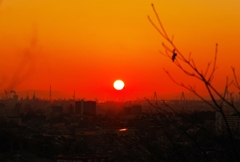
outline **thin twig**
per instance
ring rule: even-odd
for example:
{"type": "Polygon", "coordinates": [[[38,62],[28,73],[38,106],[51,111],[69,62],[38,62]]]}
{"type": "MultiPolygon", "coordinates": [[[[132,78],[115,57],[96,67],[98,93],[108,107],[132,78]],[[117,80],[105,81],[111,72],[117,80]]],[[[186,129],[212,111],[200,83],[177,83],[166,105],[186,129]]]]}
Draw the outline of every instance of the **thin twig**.
{"type": "Polygon", "coordinates": [[[236,75],[235,69],[236,68],[232,67],[231,66],[233,74],[235,83],[234,84],[237,89],[238,87],[238,90],[240,90],[240,86],[236,75]]]}
{"type": "Polygon", "coordinates": [[[154,4],[152,4],[152,7],[158,22],[165,36],[165,38],[171,42],[169,39],[169,38],[165,30],[159,17],[157,12],[156,12],[154,4]]]}

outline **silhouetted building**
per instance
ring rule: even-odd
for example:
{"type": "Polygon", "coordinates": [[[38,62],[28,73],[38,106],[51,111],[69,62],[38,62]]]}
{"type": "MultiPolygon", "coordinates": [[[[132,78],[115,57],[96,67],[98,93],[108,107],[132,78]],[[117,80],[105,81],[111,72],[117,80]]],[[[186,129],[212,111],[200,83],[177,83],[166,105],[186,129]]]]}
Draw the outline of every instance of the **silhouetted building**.
{"type": "Polygon", "coordinates": [[[86,101],[82,100],[80,101],[75,101],[75,110],[76,114],[87,115],[95,115],[96,113],[96,101],[86,101]]]}
{"type": "Polygon", "coordinates": [[[75,113],[78,114],[83,114],[84,100],[79,100],[81,101],[75,101],[75,113]]]}
{"type": "Polygon", "coordinates": [[[84,114],[87,115],[95,115],[96,113],[96,101],[85,101],[84,104],[84,114]]]}
{"type": "Polygon", "coordinates": [[[228,112],[229,113],[225,113],[225,117],[228,123],[228,125],[227,127],[226,122],[225,120],[220,112],[216,112],[216,119],[215,124],[216,132],[219,134],[226,134],[228,132],[228,126],[231,131],[232,133],[232,134],[235,138],[240,139],[240,134],[239,136],[240,128],[240,119],[239,114],[228,112]]]}

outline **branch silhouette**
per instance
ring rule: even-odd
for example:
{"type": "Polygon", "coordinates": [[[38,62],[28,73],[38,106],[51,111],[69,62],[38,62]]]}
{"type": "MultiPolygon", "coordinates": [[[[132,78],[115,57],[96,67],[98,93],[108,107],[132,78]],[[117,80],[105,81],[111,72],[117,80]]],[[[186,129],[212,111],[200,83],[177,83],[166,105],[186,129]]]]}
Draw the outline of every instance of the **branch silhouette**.
{"type": "Polygon", "coordinates": [[[206,69],[204,71],[199,69],[196,65],[191,53],[188,55],[183,54],[175,44],[173,40],[174,36],[170,39],[168,34],[165,29],[155,8],[154,4],[152,4],[152,9],[157,20],[157,24],[152,20],[150,16],[147,17],[153,27],[155,28],[160,35],[168,45],[166,45],[163,41],[162,45],[163,49],[159,51],[160,54],[170,59],[174,65],[178,68],[186,75],[192,77],[196,79],[202,83],[206,89],[210,98],[210,101],[197,92],[195,86],[185,84],[174,79],[170,74],[168,70],[163,69],[167,75],[175,84],[180,86],[186,89],[194,94],[201,100],[211,107],[215,111],[221,114],[223,120],[226,125],[228,137],[229,137],[233,152],[234,152],[235,160],[240,161],[239,153],[236,143],[235,145],[235,140],[236,140],[230,127],[224,107],[227,106],[234,112],[237,114],[240,114],[234,102],[233,92],[229,92],[229,88],[233,85],[240,91],[240,85],[234,67],[232,67],[232,71],[234,79],[229,81],[227,76],[223,94],[219,92],[212,83],[215,73],[217,69],[218,43],[216,43],[214,57],[212,62],[208,62],[206,69]],[[230,94],[230,100],[228,97],[230,94]]]}

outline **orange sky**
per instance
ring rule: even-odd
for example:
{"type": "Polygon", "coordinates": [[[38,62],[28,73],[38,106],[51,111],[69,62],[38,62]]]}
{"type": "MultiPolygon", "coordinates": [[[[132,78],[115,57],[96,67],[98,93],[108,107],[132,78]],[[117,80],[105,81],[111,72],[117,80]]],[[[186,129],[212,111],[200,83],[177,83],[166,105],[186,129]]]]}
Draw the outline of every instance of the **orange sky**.
{"type": "MultiPolygon", "coordinates": [[[[216,73],[215,81],[216,87],[223,91],[223,82],[226,76],[232,76],[230,67],[234,65],[240,78],[239,54],[240,48],[240,1],[232,0],[224,1],[218,0],[207,1],[197,0],[193,1],[187,0],[130,0],[80,0],[65,1],[55,0],[3,0],[0,10],[0,93],[3,93],[4,89],[13,89],[22,95],[26,96],[28,91],[30,96],[35,89],[37,97],[48,98],[48,91],[51,83],[54,98],[71,98],[75,89],[77,98],[109,100],[122,98],[125,94],[126,99],[133,99],[153,96],[155,90],[162,99],[173,93],[175,98],[180,97],[182,91],[187,91],[171,82],[162,69],[167,68],[173,76],[183,82],[191,83],[195,80],[181,75],[172,62],[158,53],[161,48],[162,39],[148,21],[147,14],[154,18],[150,3],[154,3],[164,25],[168,33],[175,36],[175,42],[181,51],[188,54],[190,51],[200,69],[205,69],[207,62],[213,59],[215,43],[219,43],[218,69],[216,73]],[[124,94],[114,90],[112,84],[115,79],[122,79],[126,86],[124,94]]],[[[197,88],[203,94],[202,86],[195,82],[197,88]]]]}

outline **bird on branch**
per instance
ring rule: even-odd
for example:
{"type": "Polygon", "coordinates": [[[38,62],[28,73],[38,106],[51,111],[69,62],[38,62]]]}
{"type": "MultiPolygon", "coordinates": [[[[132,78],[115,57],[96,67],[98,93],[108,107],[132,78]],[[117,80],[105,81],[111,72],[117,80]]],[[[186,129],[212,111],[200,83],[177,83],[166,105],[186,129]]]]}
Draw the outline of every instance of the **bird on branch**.
{"type": "Polygon", "coordinates": [[[175,54],[175,48],[173,51],[172,59],[173,63],[176,58],[177,54],[176,52],[175,54]]]}

